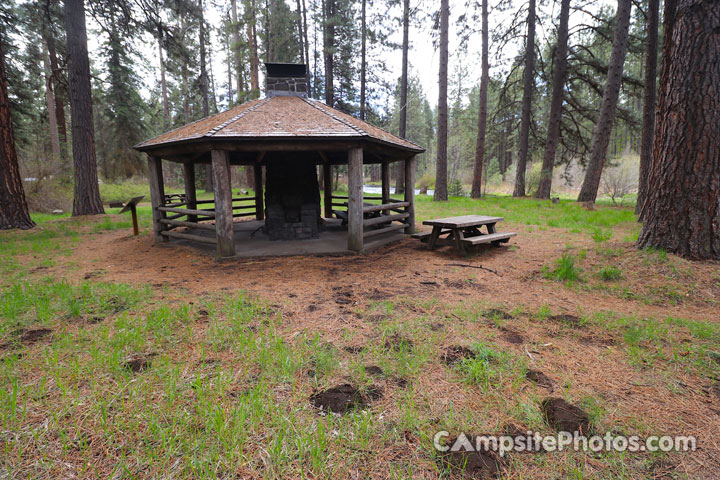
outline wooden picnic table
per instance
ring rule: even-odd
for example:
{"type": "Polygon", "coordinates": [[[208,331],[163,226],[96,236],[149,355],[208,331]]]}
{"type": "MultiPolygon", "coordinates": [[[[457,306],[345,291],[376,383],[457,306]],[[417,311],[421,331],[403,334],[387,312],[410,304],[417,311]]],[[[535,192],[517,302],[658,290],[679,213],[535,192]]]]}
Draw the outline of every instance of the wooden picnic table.
{"type": "Polygon", "coordinates": [[[466,246],[472,246],[490,242],[494,246],[504,243],[517,234],[516,232],[496,232],[496,224],[504,220],[504,217],[497,217],[478,215],[466,215],[428,220],[422,223],[433,227],[432,232],[422,232],[412,235],[427,243],[431,251],[438,246],[449,245],[453,246],[462,254],[466,254],[466,246]],[[488,233],[481,232],[483,225],[488,233]]]}

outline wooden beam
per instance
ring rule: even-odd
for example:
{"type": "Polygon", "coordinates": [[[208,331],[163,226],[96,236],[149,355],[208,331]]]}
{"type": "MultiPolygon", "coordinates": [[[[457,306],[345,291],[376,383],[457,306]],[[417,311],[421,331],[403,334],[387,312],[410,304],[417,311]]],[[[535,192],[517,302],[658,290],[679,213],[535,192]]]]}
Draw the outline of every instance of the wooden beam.
{"type": "Polygon", "coordinates": [[[234,256],[235,252],[233,224],[232,195],[230,180],[230,168],[227,152],[222,150],[214,150],[211,152],[215,205],[215,219],[217,246],[217,253],[218,257],[227,257],[234,256]]]}
{"type": "Polygon", "coordinates": [[[348,155],[348,241],[348,250],[361,251],[363,247],[363,150],[359,148],[354,148],[349,150],[348,155]]]}
{"type": "Polygon", "coordinates": [[[414,206],[415,172],[415,158],[414,156],[404,160],[405,174],[405,185],[404,200],[409,203],[405,210],[409,215],[407,219],[407,227],[404,233],[411,234],[415,232],[415,211],[414,206]]]}
{"type": "MultiPolygon", "coordinates": [[[[186,201],[187,207],[191,209],[196,209],[197,207],[196,185],[195,170],[194,164],[190,163],[183,164],[184,182],[186,201]]],[[[189,222],[197,222],[197,217],[189,214],[188,219],[189,222]]]]}
{"type": "Polygon", "coordinates": [[[409,206],[408,202],[394,202],[392,203],[383,204],[379,205],[366,206],[362,209],[364,213],[370,213],[383,211],[390,210],[395,210],[400,208],[409,206]]]}
{"type": "Polygon", "coordinates": [[[385,204],[390,202],[390,170],[388,161],[381,164],[381,183],[382,203],[385,204]]]}
{"type": "Polygon", "coordinates": [[[253,165],[254,175],[255,204],[256,210],[256,220],[264,220],[264,208],[262,172],[262,165],[258,164],[253,165]]]}
{"type": "Polygon", "coordinates": [[[363,225],[366,227],[377,225],[385,223],[389,223],[393,221],[398,221],[403,220],[409,217],[409,215],[406,211],[406,213],[395,214],[389,215],[383,215],[383,216],[366,219],[363,221],[363,225]]]}
{"type": "Polygon", "coordinates": [[[164,204],[164,187],[162,169],[162,158],[154,156],[148,156],[148,175],[150,187],[154,234],[156,243],[168,241],[168,239],[160,234],[164,228],[160,221],[166,215],[158,209],[164,204]]]}
{"type": "Polygon", "coordinates": [[[215,217],[215,210],[196,210],[184,208],[170,207],[158,207],[158,211],[163,212],[177,213],[183,215],[202,215],[211,217],[215,217]]]}
{"type": "Polygon", "coordinates": [[[393,231],[401,229],[406,228],[406,226],[402,224],[393,224],[384,228],[373,230],[368,231],[364,233],[364,238],[369,238],[375,236],[384,234],[393,231]]]}
{"type": "Polygon", "coordinates": [[[182,226],[192,228],[210,230],[215,230],[216,227],[214,225],[207,223],[200,223],[194,222],[165,219],[161,219],[161,223],[174,226],[182,226]]]}
{"type": "MultiPolygon", "coordinates": [[[[323,171],[324,205],[324,218],[332,218],[332,192],[333,188],[332,167],[329,163],[325,163],[322,165],[323,171]]],[[[326,155],[320,154],[324,157],[326,155]]]]}
{"type": "Polygon", "coordinates": [[[198,235],[189,234],[178,232],[170,231],[166,231],[162,233],[163,236],[176,238],[188,240],[196,242],[207,243],[212,244],[216,244],[216,239],[212,237],[206,237],[198,235]]]}

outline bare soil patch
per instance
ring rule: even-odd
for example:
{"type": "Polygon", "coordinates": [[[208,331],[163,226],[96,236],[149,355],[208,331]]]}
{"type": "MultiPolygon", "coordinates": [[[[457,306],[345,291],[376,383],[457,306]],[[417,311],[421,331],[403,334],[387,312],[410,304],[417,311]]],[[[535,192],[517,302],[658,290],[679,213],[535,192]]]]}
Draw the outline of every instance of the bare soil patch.
{"type": "Polygon", "coordinates": [[[473,351],[466,347],[458,345],[454,345],[447,348],[441,355],[441,359],[444,364],[451,366],[461,362],[462,360],[467,359],[474,358],[475,354],[473,351]]]}
{"type": "Polygon", "coordinates": [[[552,392],[554,388],[553,386],[553,382],[547,375],[540,371],[532,369],[528,369],[525,376],[527,379],[540,386],[548,389],[552,392]]]}
{"type": "Polygon", "coordinates": [[[311,404],[323,411],[334,413],[343,414],[352,409],[363,408],[366,406],[366,400],[358,389],[349,384],[342,384],[313,394],[310,398],[311,404]]]}
{"type": "Polygon", "coordinates": [[[541,409],[549,425],[557,431],[571,432],[569,433],[577,432],[581,434],[588,434],[590,427],[588,414],[579,407],[571,404],[559,397],[552,397],[544,400],[541,404],[541,409]]]}
{"type": "MultiPolygon", "coordinates": [[[[497,478],[502,472],[505,465],[505,462],[497,452],[482,448],[476,451],[469,451],[463,447],[459,450],[445,452],[438,457],[442,467],[449,469],[452,473],[459,474],[466,478],[481,480],[497,478]]],[[[465,436],[474,449],[476,446],[474,440],[477,435],[465,434],[465,436]]],[[[451,447],[457,442],[458,438],[451,438],[445,445],[451,447]]],[[[462,444],[466,441],[460,440],[462,444]]]]}

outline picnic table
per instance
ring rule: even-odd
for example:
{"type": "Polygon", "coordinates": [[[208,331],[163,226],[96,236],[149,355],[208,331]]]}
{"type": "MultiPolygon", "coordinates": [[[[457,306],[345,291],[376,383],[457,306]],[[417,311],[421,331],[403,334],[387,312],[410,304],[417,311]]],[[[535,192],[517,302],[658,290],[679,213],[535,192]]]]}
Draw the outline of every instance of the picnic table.
{"type": "Polygon", "coordinates": [[[504,220],[504,217],[497,217],[478,215],[466,215],[428,220],[422,223],[433,227],[432,232],[421,232],[411,235],[427,243],[431,251],[438,246],[449,245],[454,246],[460,253],[465,254],[467,246],[473,246],[481,244],[490,243],[494,246],[508,242],[511,237],[516,236],[517,232],[496,232],[496,224],[504,220]],[[483,225],[488,232],[482,232],[483,225]]]}

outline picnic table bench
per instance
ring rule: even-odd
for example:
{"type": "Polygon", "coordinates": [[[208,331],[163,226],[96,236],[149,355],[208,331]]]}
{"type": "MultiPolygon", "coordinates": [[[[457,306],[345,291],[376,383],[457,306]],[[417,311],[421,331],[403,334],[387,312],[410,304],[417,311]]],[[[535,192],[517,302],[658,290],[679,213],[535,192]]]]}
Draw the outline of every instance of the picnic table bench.
{"type": "Polygon", "coordinates": [[[427,243],[431,251],[438,246],[449,245],[453,246],[462,254],[466,254],[466,247],[489,243],[495,246],[508,242],[511,237],[516,236],[517,232],[496,232],[496,224],[505,219],[501,217],[496,217],[477,215],[465,215],[424,221],[423,224],[433,227],[432,231],[415,233],[411,236],[427,243]],[[484,225],[488,233],[480,231],[484,225]]]}

